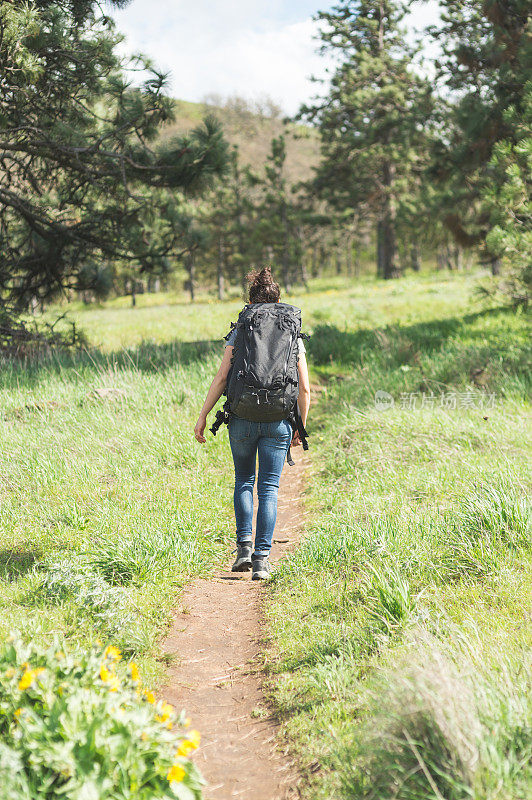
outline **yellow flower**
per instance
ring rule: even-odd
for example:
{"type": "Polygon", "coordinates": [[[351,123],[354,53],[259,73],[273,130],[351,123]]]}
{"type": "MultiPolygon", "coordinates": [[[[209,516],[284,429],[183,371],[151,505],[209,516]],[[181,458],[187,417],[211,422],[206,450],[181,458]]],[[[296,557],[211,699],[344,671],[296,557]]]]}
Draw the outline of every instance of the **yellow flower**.
{"type": "Polygon", "coordinates": [[[197,730],[192,730],[189,734],[189,738],[183,740],[180,744],[177,750],[177,756],[181,756],[186,757],[193,751],[198,748],[201,739],[200,734],[197,730]]]}
{"type": "Polygon", "coordinates": [[[33,670],[26,670],[21,679],[18,686],[19,690],[24,690],[30,687],[35,679],[42,673],[45,671],[44,668],[37,668],[33,670]]]}
{"type": "Polygon", "coordinates": [[[19,708],[14,712],[14,716],[17,718],[21,715],[23,710],[22,708],[19,708]]]}
{"type": "Polygon", "coordinates": [[[201,739],[201,735],[199,731],[195,730],[191,730],[188,735],[189,739],[195,746],[195,748],[198,748],[200,744],[201,739]]]}
{"type": "Polygon", "coordinates": [[[107,682],[111,679],[112,675],[111,671],[102,663],[100,667],[100,671],[99,672],[100,678],[103,682],[107,682]]]}
{"type": "Polygon", "coordinates": [[[152,691],[146,691],[145,694],[146,699],[149,703],[154,704],[155,702],[155,697],[152,691]]]}
{"type": "Polygon", "coordinates": [[[147,736],[146,732],[142,732],[141,735],[141,739],[142,741],[146,741],[148,738],[148,734],[147,736]]]}
{"type": "Polygon", "coordinates": [[[182,766],[178,764],[174,764],[169,771],[167,775],[168,781],[173,782],[173,781],[177,782],[181,782],[186,774],[185,770],[182,766]]]}
{"type": "Polygon", "coordinates": [[[113,692],[118,690],[120,687],[120,681],[118,677],[114,675],[112,675],[108,682],[108,686],[109,690],[113,692]]]}
{"type": "Polygon", "coordinates": [[[119,650],[116,646],[109,645],[104,652],[104,656],[112,659],[118,662],[121,658],[121,654],[119,650]]]}
{"type": "Polygon", "coordinates": [[[130,663],[131,676],[132,680],[136,682],[140,682],[140,673],[137,665],[134,661],[130,663]]]}
{"type": "Polygon", "coordinates": [[[61,660],[65,658],[65,656],[63,652],[60,651],[56,653],[56,658],[59,660],[61,660]]]}
{"type": "Polygon", "coordinates": [[[174,709],[172,705],[167,703],[163,703],[163,705],[161,709],[161,713],[156,716],[157,721],[164,722],[168,719],[171,713],[173,713],[174,709]]]}

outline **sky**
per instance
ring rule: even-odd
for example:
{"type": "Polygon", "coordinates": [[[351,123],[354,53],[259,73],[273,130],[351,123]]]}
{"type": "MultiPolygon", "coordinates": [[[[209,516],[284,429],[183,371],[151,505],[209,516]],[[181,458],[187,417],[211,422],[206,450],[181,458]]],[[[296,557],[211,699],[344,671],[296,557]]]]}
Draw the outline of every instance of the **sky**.
{"type": "MultiPolygon", "coordinates": [[[[320,91],[309,77],[326,78],[327,59],[317,54],[317,24],[311,18],[319,9],[324,10],[333,3],[316,0],[185,0],[133,0],[124,9],[112,11],[118,28],[127,38],[121,49],[125,52],[141,52],[149,56],[158,67],[170,73],[169,92],[178,99],[200,101],[210,94],[215,93],[223,96],[236,95],[252,99],[267,95],[280,105],[285,113],[294,114],[302,103],[310,99],[320,91]]],[[[437,22],[437,0],[413,1],[409,24],[412,29],[437,22]]]]}

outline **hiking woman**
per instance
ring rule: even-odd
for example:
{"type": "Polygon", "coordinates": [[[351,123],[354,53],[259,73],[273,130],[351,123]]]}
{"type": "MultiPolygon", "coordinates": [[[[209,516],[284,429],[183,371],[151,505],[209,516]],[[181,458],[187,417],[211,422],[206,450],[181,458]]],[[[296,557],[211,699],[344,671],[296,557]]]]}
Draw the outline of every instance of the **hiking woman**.
{"type": "MultiPolygon", "coordinates": [[[[286,418],[276,421],[254,421],[231,412],[229,423],[229,436],[235,471],[234,496],[234,507],[236,523],[237,556],[231,570],[236,572],[252,571],[252,578],[256,580],[266,579],[270,572],[269,556],[277,514],[277,500],[280,477],[289,447],[301,444],[301,435],[286,418]],[[253,489],[255,481],[257,453],[259,465],[257,489],[258,507],[254,547],[252,552],[253,489]]],[[[217,373],[209,389],[194,430],[197,441],[203,444],[207,416],[225,390],[233,358],[234,343],[237,337],[236,327],[227,335],[224,355],[217,373]]],[[[297,362],[297,379],[291,380],[297,401],[303,434],[310,403],[310,386],[304,344],[298,334],[297,351],[290,348],[285,364],[277,365],[283,373],[293,352],[294,376],[297,362]]],[[[275,304],[280,302],[280,288],[273,278],[269,267],[248,274],[249,304],[275,304]]],[[[266,403],[270,403],[270,409],[266,408],[265,417],[274,415],[268,392],[275,397],[275,387],[256,391],[251,387],[258,404],[265,391],[266,403]]],[[[276,306],[253,306],[252,313],[272,317],[272,311],[284,311],[283,304],[276,306]]],[[[285,318],[279,322],[279,337],[283,337],[283,330],[290,327],[285,318]]],[[[296,311],[300,315],[299,309],[284,305],[285,309],[296,311]]],[[[271,345],[268,352],[278,352],[271,345]]]]}

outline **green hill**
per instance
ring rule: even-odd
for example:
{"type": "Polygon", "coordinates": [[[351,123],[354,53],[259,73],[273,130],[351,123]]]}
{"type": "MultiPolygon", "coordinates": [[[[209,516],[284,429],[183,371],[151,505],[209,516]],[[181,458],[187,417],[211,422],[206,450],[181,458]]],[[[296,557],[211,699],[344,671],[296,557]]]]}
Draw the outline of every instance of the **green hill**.
{"type": "Polygon", "coordinates": [[[267,102],[265,108],[261,108],[260,104],[253,104],[241,98],[234,97],[224,102],[218,98],[212,102],[198,103],[176,100],[176,121],[166,126],[163,134],[165,138],[188,130],[198,125],[207,113],[214,113],[221,121],[228,141],[239,148],[242,163],[251,165],[256,169],[264,162],[270,150],[271,139],[284,131],[286,136],[287,150],[287,174],[291,184],[311,177],[313,167],[317,164],[319,156],[319,138],[312,128],[300,124],[286,123],[274,105],[267,102]]]}

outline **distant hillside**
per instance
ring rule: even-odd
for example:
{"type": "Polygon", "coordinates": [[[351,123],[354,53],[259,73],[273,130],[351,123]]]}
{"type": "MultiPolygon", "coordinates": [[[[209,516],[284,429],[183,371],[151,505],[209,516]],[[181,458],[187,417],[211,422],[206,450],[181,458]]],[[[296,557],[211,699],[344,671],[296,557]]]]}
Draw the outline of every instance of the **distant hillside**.
{"type": "Polygon", "coordinates": [[[198,124],[207,113],[214,113],[221,121],[228,141],[238,146],[242,164],[249,164],[258,170],[264,162],[270,150],[271,139],[286,129],[287,157],[287,178],[293,183],[310,178],[312,173],[312,167],[317,164],[319,156],[319,140],[316,132],[307,126],[291,123],[285,126],[281,116],[273,104],[267,104],[263,110],[258,103],[253,105],[240,98],[231,98],[218,104],[214,98],[212,102],[198,103],[176,100],[176,122],[166,126],[163,133],[165,137],[188,130],[198,124]]]}

